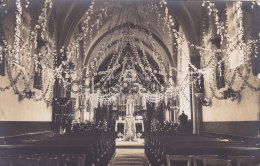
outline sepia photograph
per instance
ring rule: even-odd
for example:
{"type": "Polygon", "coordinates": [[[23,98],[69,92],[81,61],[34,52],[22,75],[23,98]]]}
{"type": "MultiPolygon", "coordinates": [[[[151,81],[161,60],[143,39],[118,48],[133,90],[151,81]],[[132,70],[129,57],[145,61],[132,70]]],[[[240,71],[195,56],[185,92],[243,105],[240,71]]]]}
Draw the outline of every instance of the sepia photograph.
{"type": "Polygon", "coordinates": [[[0,0],[0,166],[260,166],[260,1],[212,0],[208,1],[196,0],[0,0]]]}

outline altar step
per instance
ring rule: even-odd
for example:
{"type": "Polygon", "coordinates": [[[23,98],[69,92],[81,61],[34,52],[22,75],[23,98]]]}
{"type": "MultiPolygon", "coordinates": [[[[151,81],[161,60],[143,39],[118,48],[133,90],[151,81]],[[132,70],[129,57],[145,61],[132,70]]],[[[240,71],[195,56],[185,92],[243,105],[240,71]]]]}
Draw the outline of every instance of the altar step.
{"type": "Polygon", "coordinates": [[[143,137],[142,139],[137,139],[134,141],[123,141],[123,139],[117,138],[116,141],[116,148],[141,148],[139,149],[144,148],[144,141],[143,137]]]}
{"type": "Polygon", "coordinates": [[[124,148],[116,149],[115,157],[114,158],[111,165],[114,166],[148,166],[148,162],[146,158],[144,153],[144,149],[127,148],[123,149],[124,148]]]}

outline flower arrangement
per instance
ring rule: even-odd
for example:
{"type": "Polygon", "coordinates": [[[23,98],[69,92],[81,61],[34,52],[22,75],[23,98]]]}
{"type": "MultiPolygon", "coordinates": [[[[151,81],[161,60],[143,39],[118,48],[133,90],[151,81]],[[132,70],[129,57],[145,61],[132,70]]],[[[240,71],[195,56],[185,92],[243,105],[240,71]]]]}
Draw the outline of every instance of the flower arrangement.
{"type": "Polygon", "coordinates": [[[142,135],[142,133],[137,133],[137,138],[140,138],[142,135]]]}
{"type": "Polygon", "coordinates": [[[170,121],[166,121],[160,122],[156,119],[154,119],[153,121],[152,119],[151,128],[151,133],[172,133],[177,131],[178,124],[176,124],[172,121],[168,122],[170,121]]]}
{"type": "Polygon", "coordinates": [[[106,131],[106,127],[103,126],[106,125],[101,123],[103,122],[99,121],[96,123],[92,122],[84,123],[80,123],[72,124],[72,132],[93,132],[106,131]]]}

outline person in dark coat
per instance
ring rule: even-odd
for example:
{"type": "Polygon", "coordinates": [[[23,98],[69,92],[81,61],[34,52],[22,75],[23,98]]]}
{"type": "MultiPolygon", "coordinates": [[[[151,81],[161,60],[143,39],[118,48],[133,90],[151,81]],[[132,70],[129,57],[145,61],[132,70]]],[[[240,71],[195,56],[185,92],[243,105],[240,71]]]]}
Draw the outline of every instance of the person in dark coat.
{"type": "Polygon", "coordinates": [[[182,113],[179,117],[178,119],[179,121],[179,130],[184,131],[188,129],[188,117],[184,112],[183,110],[182,113]]]}

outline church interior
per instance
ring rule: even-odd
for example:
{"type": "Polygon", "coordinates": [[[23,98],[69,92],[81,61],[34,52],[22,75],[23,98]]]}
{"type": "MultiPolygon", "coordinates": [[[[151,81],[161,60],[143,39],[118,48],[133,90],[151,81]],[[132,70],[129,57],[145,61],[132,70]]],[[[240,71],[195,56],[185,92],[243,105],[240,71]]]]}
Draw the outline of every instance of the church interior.
{"type": "Polygon", "coordinates": [[[260,166],[260,1],[231,1],[217,0],[211,1],[189,0],[0,0],[0,166],[143,166],[260,166]]]}

